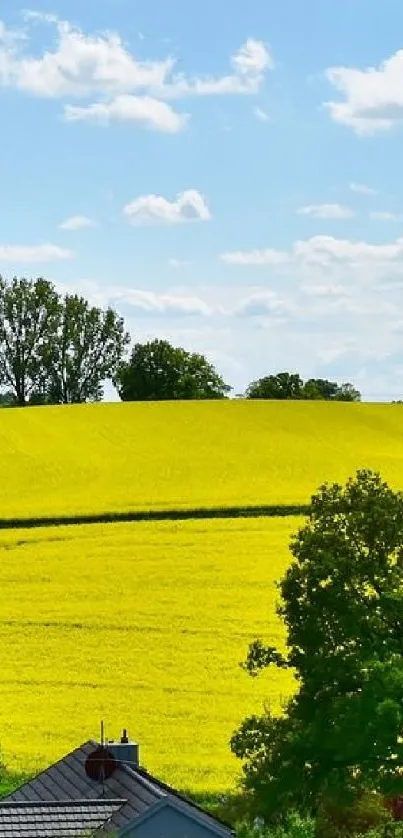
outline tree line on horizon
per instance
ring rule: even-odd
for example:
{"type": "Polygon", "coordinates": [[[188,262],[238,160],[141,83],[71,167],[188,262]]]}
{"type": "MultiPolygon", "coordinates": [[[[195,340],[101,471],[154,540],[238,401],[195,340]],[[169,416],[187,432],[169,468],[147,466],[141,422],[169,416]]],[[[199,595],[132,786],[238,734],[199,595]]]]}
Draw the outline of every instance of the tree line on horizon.
{"type": "MultiPolygon", "coordinates": [[[[232,389],[204,355],[173,346],[166,340],[155,339],[142,344],[136,342],[128,355],[131,340],[122,317],[111,307],[104,309],[92,305],[83,297],[76,294],[59,294],[52,282],[42,278],[31,280],[16,277],[9,281],[0,276],[0,406],[16,406],[97,402],[103,399],[105,382],[112,381],[122,401],[217,399],[228,398],[232,389]]],[[[309,379],[305,383],[297,373],[281,372],[252,382],[239,398],[254,399],[360,401],[360,392],[350,383],[339,384],[323,379],[309,379]]]]}

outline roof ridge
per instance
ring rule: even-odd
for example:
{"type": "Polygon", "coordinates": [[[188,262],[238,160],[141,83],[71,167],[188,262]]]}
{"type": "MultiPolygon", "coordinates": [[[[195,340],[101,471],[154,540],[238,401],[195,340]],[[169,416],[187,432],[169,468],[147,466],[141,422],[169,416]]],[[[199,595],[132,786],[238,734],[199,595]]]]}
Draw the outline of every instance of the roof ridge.
{"type": "Polygon", "coordinates": [[[226,827],[233,830],[233,826],[223,819],[210,812],[202,806],[194,801],[193,799],[178,791],[168,784],[154,777],[145,769],[139,766],[135,770],[136,775],[141,772],[146,775],[143,779],[147,779],[161,788],[165,790],[166,794],[179,799],[192,807],[226,827]]]}

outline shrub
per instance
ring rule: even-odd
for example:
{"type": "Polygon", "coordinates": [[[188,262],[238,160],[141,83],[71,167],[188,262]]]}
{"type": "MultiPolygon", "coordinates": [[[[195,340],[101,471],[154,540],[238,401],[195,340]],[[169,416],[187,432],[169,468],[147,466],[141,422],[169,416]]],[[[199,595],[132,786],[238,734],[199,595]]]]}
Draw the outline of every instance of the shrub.
{"type": "Polygon", "coordinates": [[[323,800],[318,809],[316,823],[316,838],[346,838],[346,836],[372,835],[373,838],[384,834],[385,826],[392,825],[391,815],[385,806],[382,797],[376,792],[364,791],[357,797],[347,804],[334,800],[323,800]]]}

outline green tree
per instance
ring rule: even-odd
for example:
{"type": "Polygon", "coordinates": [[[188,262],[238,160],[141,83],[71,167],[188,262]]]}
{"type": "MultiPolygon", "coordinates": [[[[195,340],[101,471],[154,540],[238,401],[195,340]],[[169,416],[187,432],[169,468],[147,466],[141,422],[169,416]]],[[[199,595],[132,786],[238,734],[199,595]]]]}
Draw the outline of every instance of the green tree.
{"type": "Polygon", "coordinates": [[[246,391],[246,398],[251,399],[265,399],[288,400],[303,398],[303,381],[299,375],[286,372],[275,374],[264,377],[252,382],[248,387],[246,391]]]}
{"type": "Polygon", "coordinates": [[[129,361],[121,365],[115,378],[115,384],[122,400],[127,401],[211,399],[224,399],[231,389],[203,355],[189,352],[180,347],[174,347],[166,340],[154,340],[144,344],[137,343],[134,347],[129,361]]]}
{"type": "Polygon", "coordinates": [[[90,401],[99,401],[103,395],[103,382],[114,377],[129,340],[129,336],[124,327],[123,319],[111,308],[104,310],[91,306],[84,298],[77,295],[66,295],[60,306],[60,315],[57,329],[51,337],[47,354],[42,392],[35,395],[35,401],[43,400],[53,403],[78,403],[90,401]]]}
{"type": "Polygon", "coordinates": [[[273,665],[281,669],[292,669],[297,679],[297,690],[280,716],[268,712],[245,720],[230,742],[233,752],[244,761],[244,786],[254,800],[255,812],[269,819],[293,807],[314,809],[324,796],[347,798],[366,787],[392,796],[403,788],[403,731],[403,493],[392,491],[376,473],[361,471],[343,487],[337,484],[323,486],[313,498],[307,522],[293,538],[290,549],[294,559],[279,586],[282,599],[277,612],[286,624],[286,653],[258,640],[251,645],[244,668],[252,674],[273,665]]]}
{"type": "Polygon", "coordinates": [[[310,379],[305,382],[303,390],[303,399],[324,400],[337,400],[339,389],[339,385],[335,382],[329,381],[325,379],[310,379]]]}
{"type": "Polygon", "coordinates": [[[298,374],[285,372],[261,378],[251,383],[246,390],[246,398],[253,399],[297,400],[295,399],[314,400],[349,401],[354,402],[360,401],[361,396],[358,390],[350,383],[345,383],[340,385],[335,382],[324,379],[309,379],[304,383],[298,374]]]}
{"type": "Polygon", "coordinates": [[[44,357],[48,350],[50,337],[57,327],[59,312],[58,296],[53,284],[42,278],[31,280],[15,278],[10,282],[0,277],[0,385],[12,391],[19,406],[26,405],[32,393],[42,387],[44,357]]]}
{"type": "Polygon", "coordinates": [[[361,394],[351,383],[347,382],[339,386],[338,391],[337,399],[340,401],[353,402],[359,402],[361,399],[361,394]]]}

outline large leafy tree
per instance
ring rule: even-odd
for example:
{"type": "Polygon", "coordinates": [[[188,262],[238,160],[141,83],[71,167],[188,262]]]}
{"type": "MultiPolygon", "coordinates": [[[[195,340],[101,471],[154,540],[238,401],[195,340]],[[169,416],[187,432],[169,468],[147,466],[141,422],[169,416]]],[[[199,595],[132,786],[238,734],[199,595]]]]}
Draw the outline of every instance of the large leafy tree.
{"type": "Polygon", "coordinates": [[[103,383],[108,379],[112,379],[120,363],[129,340],[129,336],[125,330],[123,319],[111,308],[104,310],[91,306],[84,298],[77,295],[65,295],[60,307],[60,316],[57,331],[51,337],[51,348],[46,357],[46,362],[44,393],[45,400],[54,403],[77,403],[89,401],[99,401],[103,395],[103,383]]]}
{"type": "Polygon", "coordinates": [[[32,393],[42,386],[44,359],[48,351],[50,338],[56,330],[59,314],[59,301],[54,285],[43,278],[39,278],[34,281],[23,278],[14,278],[10,283],[0,277],[0,384],[14,394],[16,403],[21,406],[27,403],[32,393]]]}
{"type": "Polygon", "coordinates": [[[387,796],[403,791],[403,494],[392,490],[376,473],[361,471],[343,487],[337,484],[323,486],[313,498],[308,520],[291,542],[292,562],[280,584],[281,600],[277,610],[286,627],[286,652],[257,640],[250,647],[245,667],[252,675],[269,666],[293,670],[297,679],[297,691],[279,716],[267,711],[263,715],[247,718],[232,738],[232,751],[244,761],[244,784],[253,811],[269,819],[294,806],[314,809],[323,797],[348,796],[363,788],[376,789],[387,796]]]}
{"type": "Polygon", "coordinates": [[[182,348],[173,346],[167,341],[157,339],[144,344],[137,343],[134,347],[129,361],[122,364],[115,378],[115,383],[122,401],[213,399],[225,398],[231,389],[203,355],[189,352],[182,348]]]}

